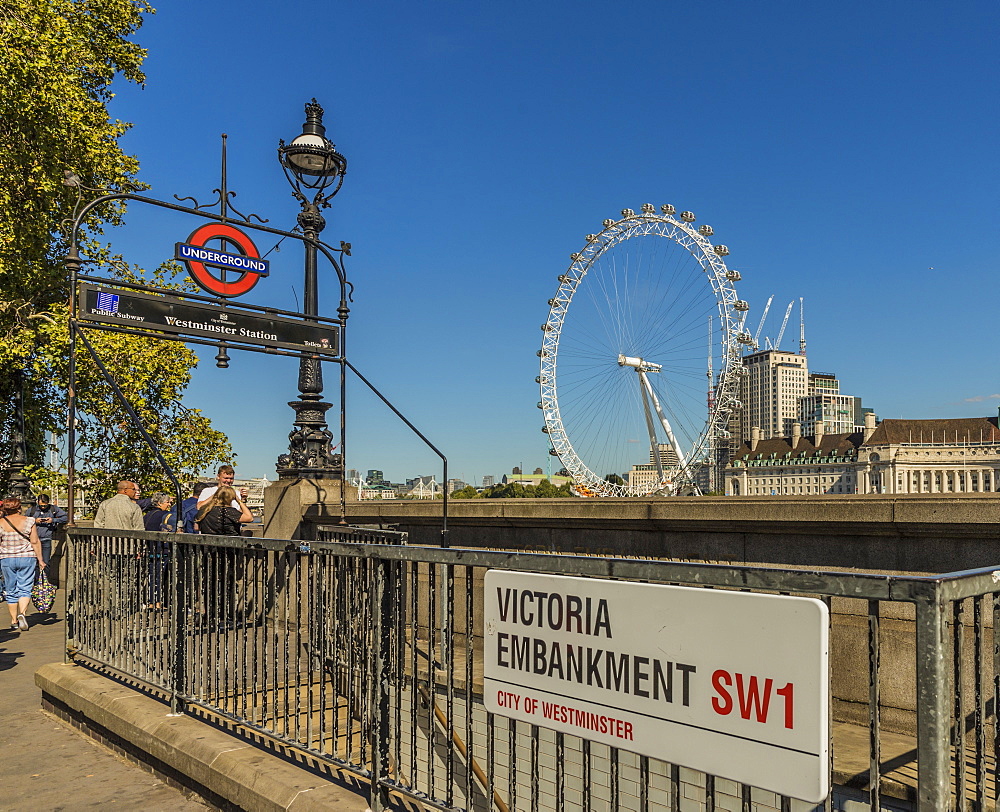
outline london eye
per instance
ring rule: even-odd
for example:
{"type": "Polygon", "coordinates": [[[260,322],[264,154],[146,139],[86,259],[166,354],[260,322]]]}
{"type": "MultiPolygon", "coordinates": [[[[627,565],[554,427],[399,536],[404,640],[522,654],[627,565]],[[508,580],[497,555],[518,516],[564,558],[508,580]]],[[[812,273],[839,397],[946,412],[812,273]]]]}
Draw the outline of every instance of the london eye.
{"type": "Polygon", "coordinates": [[[605,219],[602,230],[586,236],[585,244],[561,275],[544,324],[540,360],[540,402],[551,454],[558,457],[581,495],[621,497],[697,492],[711,486],[719,449],[728,443],[730,416],[740,408],[738,397],[743,348],[754,341],[744,328],[748,305],[738,298],[735,287],[740,272],[726,267],[727,246],[711,243],[711,226],[694,227],[696,217],[688,210],[677,215],[674,206],[644,204],[638,213],[626,208],[620,220],[605,219]]]}

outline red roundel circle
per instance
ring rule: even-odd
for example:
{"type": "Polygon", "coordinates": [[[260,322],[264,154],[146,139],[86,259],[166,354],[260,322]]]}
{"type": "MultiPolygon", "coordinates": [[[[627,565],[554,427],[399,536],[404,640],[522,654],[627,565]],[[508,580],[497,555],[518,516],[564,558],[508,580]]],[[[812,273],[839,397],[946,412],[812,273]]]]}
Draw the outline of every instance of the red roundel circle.
{"type": "MultiPolygon", "coordinates": [[[[235,297],[249,292],[260,279],[260,274],[246,269],[239,278],[232,282],[224,281],[213,274],[205,263],[191,259],[185,259],[189,273],[200,286],[210,292],[223,297],[235,297]]],[[[198,228],[188,237],[188,244],[198,247],[204,247],[211,239],[224,239],[236,245],[244,256],[253,259],[260,258],[259,251],[249,236],[232,226],[224,223],[209,223],[198,228]]],[[[212,270],[221,271],[221,267],[212,270]]]]}

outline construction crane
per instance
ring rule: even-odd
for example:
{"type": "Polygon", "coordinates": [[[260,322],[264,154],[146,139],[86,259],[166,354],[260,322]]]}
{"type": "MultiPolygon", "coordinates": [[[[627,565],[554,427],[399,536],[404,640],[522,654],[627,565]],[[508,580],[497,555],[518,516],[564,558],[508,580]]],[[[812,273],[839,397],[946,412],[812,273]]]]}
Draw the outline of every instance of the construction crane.
{"type": "Polygon", "coordinates": [[[806,351],[806,345],[804,321],[804,309],[803,298],[800,297],[800,327],[799,350],[799,355],[805,355],[806,351]]]}
{"type": "Polygon", "coordinates": [[[774,297],[772,294],[769,298],[763,310],[762,316],[754,337],[754,343],[753,345],[755,350],[760,347],[759,340],[763,325],[774,297]]]}
{"type": "Polygon", "coordinates": [[[788,304],[782,324],[773,347],[776,350],[780,349],[780,345],[794,304],[794,300],[788,304]]]}

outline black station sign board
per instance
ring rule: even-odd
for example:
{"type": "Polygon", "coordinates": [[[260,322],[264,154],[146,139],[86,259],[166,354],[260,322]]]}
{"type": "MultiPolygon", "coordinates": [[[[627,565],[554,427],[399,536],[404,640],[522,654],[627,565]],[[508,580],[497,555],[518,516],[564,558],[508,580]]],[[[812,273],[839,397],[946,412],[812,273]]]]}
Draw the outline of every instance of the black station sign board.
{"type": "Polygon", "coordinates": [[[83,284],[80,288],[79,319],[137,330],[169,333],[333,356],[339,353],[339,326],[320,324],[179,299],[172,296],[157,296],[126,290],[83,284]]]}

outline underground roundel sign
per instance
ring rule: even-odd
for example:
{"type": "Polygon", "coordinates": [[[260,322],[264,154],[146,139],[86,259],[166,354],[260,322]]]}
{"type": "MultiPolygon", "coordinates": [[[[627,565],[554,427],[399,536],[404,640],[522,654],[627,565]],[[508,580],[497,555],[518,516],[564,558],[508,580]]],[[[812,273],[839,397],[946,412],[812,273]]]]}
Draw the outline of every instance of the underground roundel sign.
{"type": "Polygon", "coordinates": [[[261,258],[258,249],[249,236],[232,226],[224,223],[210,223],[197,228],[186,240],[175,244],[175,258],[184,261],[192,278],[204,289],[220,297],[237,297],[250,291],[262,276],[269,275],[269,262],[261,258]],[[238,252],[228,250],[232,245],[238,252]]]}

